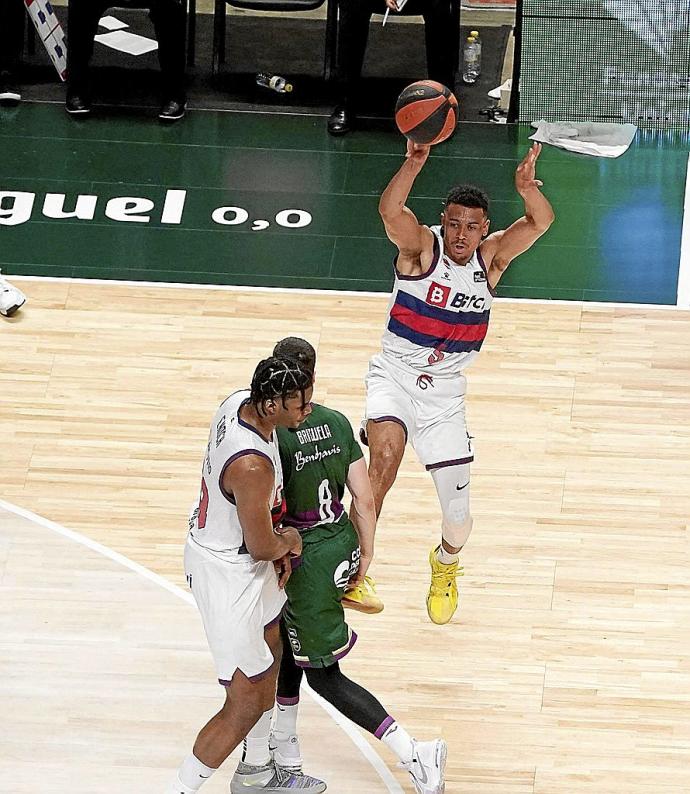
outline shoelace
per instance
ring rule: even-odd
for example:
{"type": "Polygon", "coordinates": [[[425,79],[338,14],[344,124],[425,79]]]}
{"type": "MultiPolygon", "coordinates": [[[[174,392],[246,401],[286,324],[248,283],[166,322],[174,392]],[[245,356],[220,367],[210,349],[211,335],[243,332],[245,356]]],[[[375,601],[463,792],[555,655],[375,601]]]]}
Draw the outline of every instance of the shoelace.
{"type": "Polygon", "coordinates": [[[443,590],[448,588],[452,585],[453,581],[460,577],[464,576],[464,567],[459,564],[455,571],[436,571],[432,573],[432,579],[431,584],[432,588],[439,590],[443,590]]]}
{"type": "Polygon", "coordinates": [[[278,766],[275,766],[275,776],[278,783],[287,782],[293,773],[289,771],[278,766]]]}

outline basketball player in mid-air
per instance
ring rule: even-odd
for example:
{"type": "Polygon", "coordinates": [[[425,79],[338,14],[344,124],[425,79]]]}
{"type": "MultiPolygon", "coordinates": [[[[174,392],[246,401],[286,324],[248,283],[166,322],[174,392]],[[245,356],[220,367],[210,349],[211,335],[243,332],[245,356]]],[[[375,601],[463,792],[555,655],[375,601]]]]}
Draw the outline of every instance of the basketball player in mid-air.
{"type": "Polygon", "coordinates": [[[547,231],[555,216],[534,171],[542,146],[535,143],[515,171],[515,188],[524,202],[525,214],[506,229],[489,234],[489,203],[486,194],[474,186],[454,187],[447,196],[439,227],[421,224],[406,204],[413,185],[429,156],[430,147],[408,142],[406,160],[384,190],[378,207],[387,235],[400,251],[395,260],[395,280],[381,352],[372,359],[366,379],[365,435],[370,449],[369,473],[378,515],[395,480],[407,440],[413,445],[420,460],[433,478],[442,511],[441,543],[430,552],[431,584],[427,598],[428,617],[436,624],[447,624],[457,608],[458,595],[456,577],[462,573],[458,556],[472,529],[469,501],[470,464],[474,457],[465,420],[465,370],[476,357],[486,336],[494,290],[507,266],[547,231]]]}
{"type": "MultiPolygon", "coordinates": [[[[256,367],[250,390],[236,392],[222,403],[212,421],[206,454],[203,461],[201,489],[198,505],[192,514],[185,552],[185,574],[200,611],[220,683],[225,689],[225,704],[199,733],[191,752],[183,762],[166,794],[196,794],[265,712],[273,708],[281,645],[278,624],[286,599],[283,587],[290,571],[289,556],[302,553],[301,535],[294,529],[276,532],[284,513],[282,473],[275,428],[296,427],[311,413],[312,375],[290,359],[268,358],[256,367]]],[[[240,762],[231,782],[232,793],[248,791],[271,793],[299,790],[304,794],[319,794],[327,788],[322,781],[276,768],[267,753],[261,764],[240,762]]]]}

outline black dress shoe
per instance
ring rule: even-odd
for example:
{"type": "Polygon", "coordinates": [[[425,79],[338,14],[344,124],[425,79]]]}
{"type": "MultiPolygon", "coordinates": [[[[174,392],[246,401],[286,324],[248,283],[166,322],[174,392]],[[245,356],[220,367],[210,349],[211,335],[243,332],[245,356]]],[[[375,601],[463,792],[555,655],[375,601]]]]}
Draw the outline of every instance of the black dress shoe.
{"type": "Polygon", "coordinates": [[[336,136],[345,134],[349,132],[354,128],[355,122],[355,114],[345,106],[337,106],[331,114],[328,120],[327,127],[329,134],[336,136]]]}
{"type": "Polygon", "coordinates": [[[173,99],[171,99],[164,102],[160,110],[158,117],[161,122],[166,123],[172,123],[183,118],[186,110],[186,101],[180,101],[173,99]]]}
{"type": "Polygon", "coordinates": [[[71,115],[76,116],[88,116],[91,112],[91,106],[88,100],[78,94],[68,93],[66,98],[65,107],[66,111],[71,115]]]}

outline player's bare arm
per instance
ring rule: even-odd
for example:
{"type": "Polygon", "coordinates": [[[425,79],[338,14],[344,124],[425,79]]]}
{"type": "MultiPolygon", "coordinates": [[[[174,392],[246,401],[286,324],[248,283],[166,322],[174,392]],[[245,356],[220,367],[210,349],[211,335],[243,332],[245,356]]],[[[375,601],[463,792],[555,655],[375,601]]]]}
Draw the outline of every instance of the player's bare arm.
{"type": "Polygon", "coordinates": [[[226,492],[233,495],[236,503],[238,516],[248,551],[253,559],[271,561],[279,559],[290,553],[297,555],[301,554],[302,543],[298,532],[293,529],[285,530],[279,534],[274,531],[270,509],[274,485],[274,473],[272,465],[263,456],[250,454],[239,458],[227,467],[223,475],[223,486],[226,492]]]}
{"type": "Polygon", "coordinates": [[[429,228],[420,224],[415,215],[406,205],[414,181],[426,162],[431,147],[415,144],[408,140],[405,162],[391,180],[381,196],[379,203],[379,212],[384,224],[387,237],[398,247],[399,253],[396,265],[399,272],[403,275],[418,275],[425,272],[430,266],[433,253],[433,234],[429,228]]]}
{"type": "Polygon", "coordinates": [[[488,283],[494,288],[512,260],[531,247],[537,239],[547,231],[555,217],[552,206],[540,190],[543,184],[536,176],[536,163],[541,151],[541,144],[535,142],[515,171],[515,187],[525,204],[525,214],[507,229],[493,233],[481,244],[480,250],[488,268],[488,283]]]}
{"type": "Polygon", "coordinates": [[[365,459],[361,458],[349,465],[346,485],[352,496],[352,501],[349,516],[358,534],[361,554],[358,572],[351,582],[353,586],[359,584],[364,578],[373,558],[376,523],[376,515],[374,499],[365,459]]]}

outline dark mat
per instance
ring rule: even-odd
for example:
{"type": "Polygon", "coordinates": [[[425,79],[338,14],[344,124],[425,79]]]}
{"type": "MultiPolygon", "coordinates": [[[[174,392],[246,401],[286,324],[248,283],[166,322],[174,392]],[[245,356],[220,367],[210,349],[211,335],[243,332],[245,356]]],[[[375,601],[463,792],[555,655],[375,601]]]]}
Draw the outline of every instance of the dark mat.
{"type": "MultiPolygon", "coordinates": [[[[329,114],[334,102],[334,87],[323,80],[325,21],[288,17],[228,16],[226,55],[227,62],[220,74],[214,77],[210,73],[213,19],[211,15],[197,15],[196,65],[189,70],[189,103],[191,108],[258,110],[329,114]],[[294,91],[289,94],[279,94],[255,85],[254,75],[259,71],[282,74],[294,84],[294,91]]],[[[382,28],[379,17],[374,17],[371,27],[360,100],[360,114],[377,118],[390,118],[396,97],[406,84],[426,76],[423,24],[392,24],[382,28]]],[[[97,43],[93,61],[96,104],[154,107],[158,102],[158,63],[155,51],[135,58],[97,43]]],[[[482,28],[482,76],[478,83],[468,87],[461,81],[454,87],[460,103],[460,119],[470,121],[487,120],[479,113],[492,104],[486,92],[499,84],[510,26],[482,28]]],[[[24,98],[36,101],[62,101],[64,93],[39,41],[34,56],[27,56],[22,75],[24,98]]],[[[154,33],[145,11],[117,9],[112,14],[127,23],[131,32],[153,38],[154,33]]],[[[64,24],[65,9],[58,7],[57,12],[64,24]]]]}

